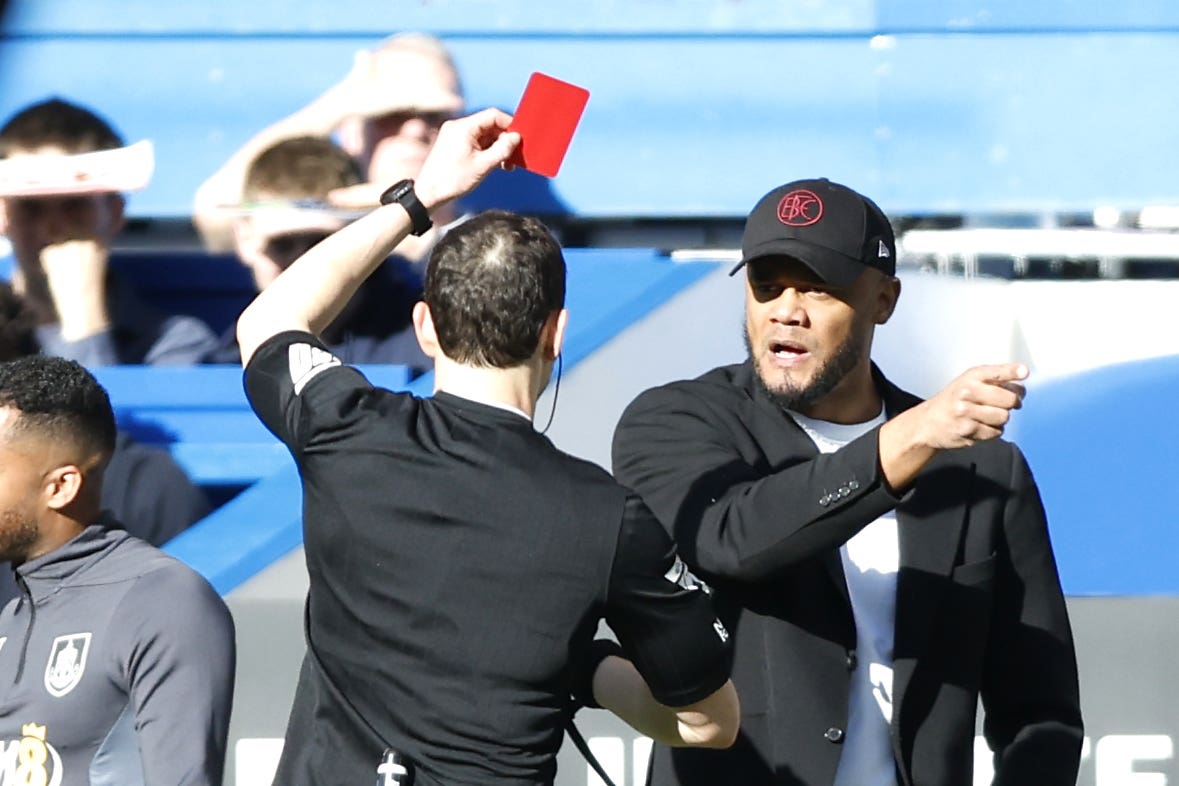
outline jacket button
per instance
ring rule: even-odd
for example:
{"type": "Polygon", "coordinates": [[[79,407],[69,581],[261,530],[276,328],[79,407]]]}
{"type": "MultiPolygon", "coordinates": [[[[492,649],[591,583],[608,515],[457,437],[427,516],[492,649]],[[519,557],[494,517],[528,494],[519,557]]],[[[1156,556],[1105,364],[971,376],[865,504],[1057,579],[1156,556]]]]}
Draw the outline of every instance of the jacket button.
{"type": "Polygon", "coordinates": [[[854,491],[859,489],[860,485],[857,480],[853,480],[848,483],[848,488],[854,491]]]}
{"type": "Polygon", "coordinates": [[[828,495],[824,495],[818,500],[818,504],[825,507],[830,504],[832,498],[828,495]]]}
{"type": "Polygon", "coordinates": [[[853,650],[848,650],[846,658],[847,671],[853,671],[856,669],[858,662],[857,653],[853,650]]]}
{"type": "Polygon", "coordinates": [[[850,490],[848,486],[844,486],[839,488],[838,493],[840,497],[846,497],[850,494],[850,490]]]}
{"type": "Polygon", "coordinates": [[[842,740],[844,735],[844,731],[837,727],[831,727],[824,732],[824,736],[829,742],[836,743],[840,743],[842,740]]]}

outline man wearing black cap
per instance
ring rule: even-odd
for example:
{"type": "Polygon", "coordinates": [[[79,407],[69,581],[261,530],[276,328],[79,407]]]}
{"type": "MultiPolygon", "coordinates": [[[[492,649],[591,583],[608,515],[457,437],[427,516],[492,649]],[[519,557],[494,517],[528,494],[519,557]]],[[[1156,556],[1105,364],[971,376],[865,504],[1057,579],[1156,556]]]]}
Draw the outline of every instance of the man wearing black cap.
{"type": "Polygon", "coordinates": [[[676,539],[685,561],[713,586],[723,620],[735,638],[734,682],[742,697],[741,735],[727,751],[674,751],[658,745],[652,759],[652,785],[959,786],[971,783],[976,707],[981,697],[997,784],[1074,785],[1083,735],[1071,632],[1039,495],[1021,451],[998,437],[1023,397],[1026,368],[1016,363],[972,368],[925,402],[893,386],[869,359],[874,330],[890,318],[899,296],[894,235],[877,205],[849,188],[820,179],[782,185],[762,198],[746,221],[741,265],[746,273],[746,361],[645,392],[626,409],[615,435],[613,457],[616,478],[638,492],[676,539]]]}

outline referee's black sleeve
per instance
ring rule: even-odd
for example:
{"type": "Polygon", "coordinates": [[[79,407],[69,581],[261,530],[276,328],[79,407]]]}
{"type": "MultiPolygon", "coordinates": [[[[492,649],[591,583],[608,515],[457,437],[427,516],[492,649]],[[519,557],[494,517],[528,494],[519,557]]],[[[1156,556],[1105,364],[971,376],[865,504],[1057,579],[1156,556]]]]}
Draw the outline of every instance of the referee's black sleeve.
{"type": "Polygon", "coordinates": [[[262,423],[285,444],[297,460],[314,437],[358,426],[355,421],[360,415],[357,405],[372,388],[359,371],[343,364],[317,336],[301,331],[285,331],[269,338],[256,349],[244,371],[244,385],[248,401],[262,423]]]}
{"type": "Polygon", "coordinates": [[[627,501],[607,597],[606,619],[627,654],[647,682],[656,700],[667,706],[680,707],[699,701],[720,688],[729,677],[731,662],[729,634],[718,619],[707,587],[693,576],[676,554],[674,542],[640,499],[631,495],[627,501]]]}

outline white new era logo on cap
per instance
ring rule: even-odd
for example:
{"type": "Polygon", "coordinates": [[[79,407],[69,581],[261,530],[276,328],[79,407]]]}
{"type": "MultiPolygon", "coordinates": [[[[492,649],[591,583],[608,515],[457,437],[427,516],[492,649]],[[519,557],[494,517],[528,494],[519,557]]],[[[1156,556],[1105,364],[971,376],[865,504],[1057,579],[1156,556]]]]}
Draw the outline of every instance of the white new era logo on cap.
{"type": "Polygon", "coordinates": [[[878,241],[879,244],[878,249],[878,258],[890,258],[890,253],[888,247],[882,241],[878,241]]]}

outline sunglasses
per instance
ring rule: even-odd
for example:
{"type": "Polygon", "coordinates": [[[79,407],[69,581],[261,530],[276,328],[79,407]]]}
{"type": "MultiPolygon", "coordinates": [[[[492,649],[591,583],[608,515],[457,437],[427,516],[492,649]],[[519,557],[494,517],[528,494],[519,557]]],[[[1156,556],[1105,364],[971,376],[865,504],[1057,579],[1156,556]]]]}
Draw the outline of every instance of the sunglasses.
{"type": "Polygon", "coordinates": [[[429,128],[436,131],[447,121],[454,118],[453,112],[443,111],[421,111],[411,109],[392,112],[378,117],[372,118],[371,122],[378,125],[382,128],[399,128],[411,120],[419,119],[429,128]]]}

